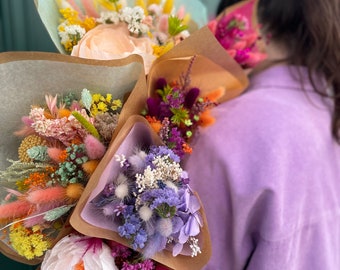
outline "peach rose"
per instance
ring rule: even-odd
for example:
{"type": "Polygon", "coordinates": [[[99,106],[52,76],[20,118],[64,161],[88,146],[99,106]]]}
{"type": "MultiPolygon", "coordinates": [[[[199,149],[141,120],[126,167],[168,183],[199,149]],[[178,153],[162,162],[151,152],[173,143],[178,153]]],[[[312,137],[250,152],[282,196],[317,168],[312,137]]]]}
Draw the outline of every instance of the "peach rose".
{"type": "Polygon", "coordinates": [[[71,55],[83,58],[103,60],[117,59],[126,57],[132,54],[137,54],[143,57],[146,75],[147,74],[153,61],[156,58],[153,54],[152,43],[151,39],[142,37],[135,37],[131,36],[126,24],[124,23],[120,23],[116,24],[103,24],[98,26],[87,32],[84,36],[73,49],[71,55]]]}

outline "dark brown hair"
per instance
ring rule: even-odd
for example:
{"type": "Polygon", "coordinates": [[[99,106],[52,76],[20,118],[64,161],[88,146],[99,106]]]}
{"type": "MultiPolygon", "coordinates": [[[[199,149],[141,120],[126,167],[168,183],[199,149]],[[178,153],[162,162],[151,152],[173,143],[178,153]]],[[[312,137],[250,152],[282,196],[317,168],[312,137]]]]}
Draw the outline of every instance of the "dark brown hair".
{"type": "Polygon", "coordinates": [[[285,60],[288,64],[297,65],[302,65],[308,67],[309,78],[316,92],[322,95],[328,95],[323,89],[318,89],[314,83],[312,74],[320,73],[324,74],[329,86],[333,89],[334,108],[332,120],[332,133],[339,144],[340,142],[340,37],[340,0],[259,0],[258,7],[258,18],[264,32],[270,35],[273,41],[284,46],[288,51],[288,56],[285,60]]]}
{"type": "Polygon", "coordinates": [[[219,3],[218,7],[216,11],[216,15],[218,15],[226,8],[241,1],[242,0],[221,0],[219,3]]]}

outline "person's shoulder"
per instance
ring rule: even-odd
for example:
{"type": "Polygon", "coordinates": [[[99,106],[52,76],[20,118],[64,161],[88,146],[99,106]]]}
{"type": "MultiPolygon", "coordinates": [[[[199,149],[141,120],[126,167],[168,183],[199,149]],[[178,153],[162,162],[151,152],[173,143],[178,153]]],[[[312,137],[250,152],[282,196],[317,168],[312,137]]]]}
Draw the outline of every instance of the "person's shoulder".
{"type": "Polygon", "coordinates": [[[239,97],[219,105],[215,112],[218,128],[229,130],[243,130],[251,134],[255,131],[259,132],[263,131],[268,133],[268,130],[283,130],[289,127],[302,124],[303,118],[297,117],[303,108],[297,99],[293,99],[290,95],[292,93],[286,93],[283,91],[277,91],[275,94],[272,89],[255,89],[248,92],[239,97]]]}

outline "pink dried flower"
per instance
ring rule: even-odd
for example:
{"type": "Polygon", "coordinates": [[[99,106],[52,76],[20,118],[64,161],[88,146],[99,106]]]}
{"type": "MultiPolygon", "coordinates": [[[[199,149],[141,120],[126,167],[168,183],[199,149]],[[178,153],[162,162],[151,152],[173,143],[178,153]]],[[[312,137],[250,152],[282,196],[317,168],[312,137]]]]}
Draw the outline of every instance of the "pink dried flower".
{"type": "Polygon", "coordinates": [[[91,135],[87,135],[84,140],[85,148],[86,148],[87,156],[91,159],[101,159],[104,155],[106,151],[106,148],[98,139],[91,135]]]}
{"type": "MultiPolygon", "coordinates": [[[[43,136],[56,139],[60,141],[65,145],[69,145],[72,140],[78,137],[83,138],[88,134],[76,118],[72,115],[65,117],[53,119],[49,119],[45,117],[43,108],[32,108],[29,117],[33,122],[31,126],[37,133],[43,136]]],[[[88,121],[92,123],[93,121],[87,114],[84,109],[79,111],[88,121]]]]}

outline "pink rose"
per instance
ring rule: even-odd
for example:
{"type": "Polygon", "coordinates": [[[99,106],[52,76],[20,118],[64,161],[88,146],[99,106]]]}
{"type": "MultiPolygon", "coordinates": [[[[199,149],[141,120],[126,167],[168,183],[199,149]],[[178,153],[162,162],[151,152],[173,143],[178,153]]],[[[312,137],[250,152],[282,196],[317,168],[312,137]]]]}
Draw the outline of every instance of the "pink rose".
{"type": "Polygon", "coordinates": [[[153,54],[152,43],[151,39],[142,37],[135,37],[131,36],[126,24],[124,23],[117,24],[106,24],[100,25],[87,32],[84,36],[73,49],[71,55],[83,58],[103,60],[117,59],[126,57],[132,54],[137,54],[143,57],[146,75],[148,72],[151,65],[155,58],[153,54]]]}

